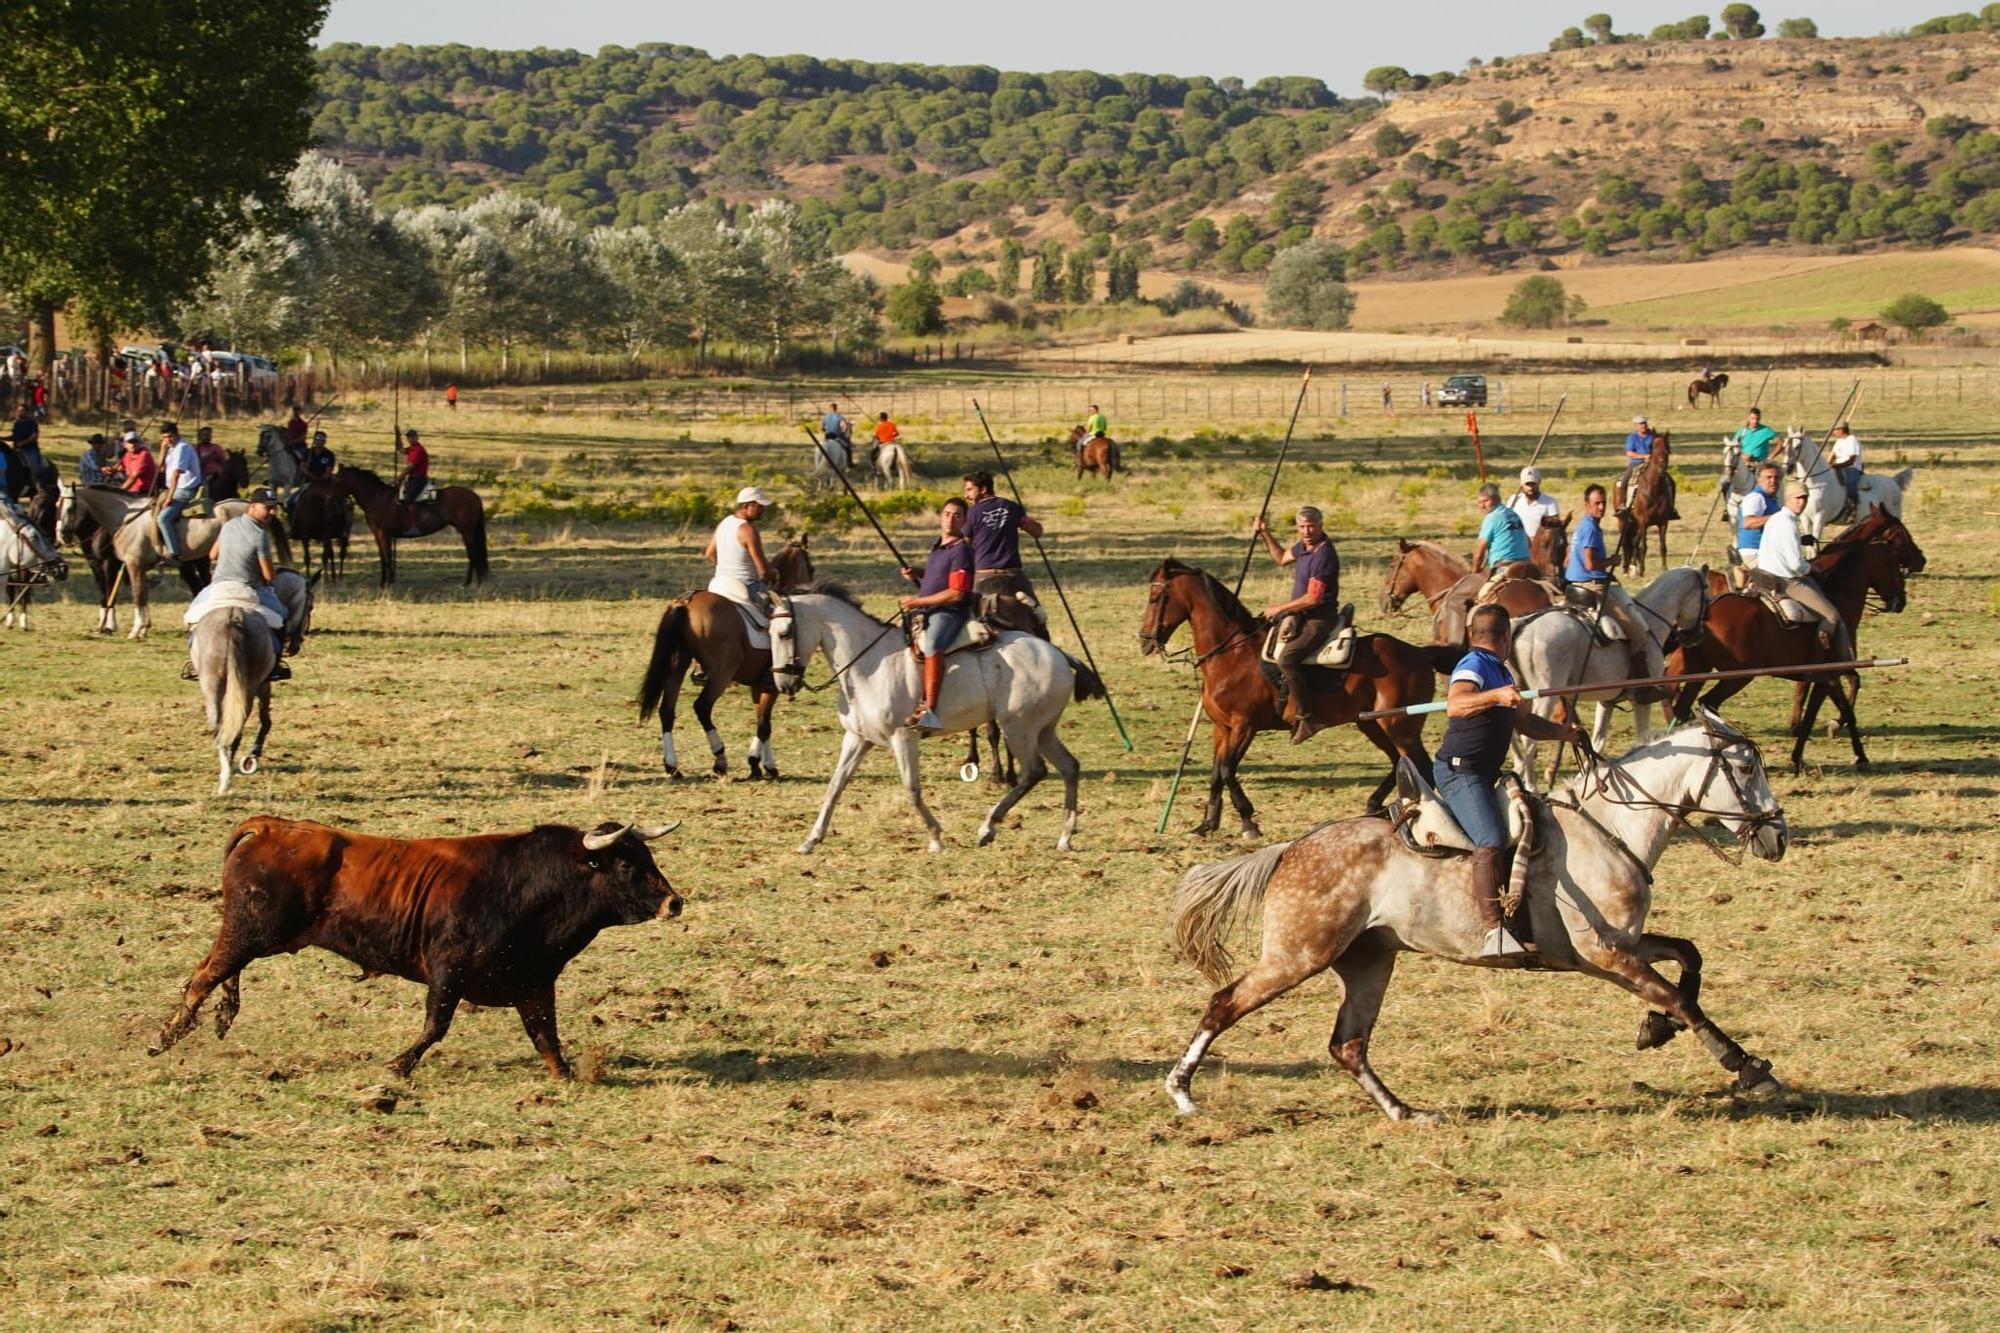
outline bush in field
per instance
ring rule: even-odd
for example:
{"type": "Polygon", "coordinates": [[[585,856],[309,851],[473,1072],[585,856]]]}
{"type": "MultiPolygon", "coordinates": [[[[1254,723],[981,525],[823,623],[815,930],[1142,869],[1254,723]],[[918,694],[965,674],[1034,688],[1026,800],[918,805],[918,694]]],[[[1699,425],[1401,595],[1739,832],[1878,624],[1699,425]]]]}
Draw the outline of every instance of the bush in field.
{"type": "Polygon", "coordinates": [[[1913,334],[1949,323],[1949,312],[1936,300],[1917,293],[1909,293],[1897,298],[1880,312],[1883,319],[1913,334]]]}
{"type": "Polygon", "coordinates": [[[1265,286],[1265,310],[1273,323],[1319,330],[1346,329],[1353,313],[1355,298],[1345,283],[1346,252],[1334,242],[1316,238],[1294,246],[1279,254],[1271,263],[1265,286]]]}
{"type": "Polygon", "coordinates": [[[1536,275],[1523,280],[1512,290],[1502,315],[1502,322],[1512,327],[1548,329],[1563,323],[1567,317],[1569,304],[1565,289],[1559,280],[1545,275],[1536,275]]]}
{"type": "Polygon", "coordinates": [[[945,326],[942,317],[942,294],[933,282],[919,278],[891,289],[884,313],[901,332],[914,336],[932,335],[943,332],[945,326]]]}

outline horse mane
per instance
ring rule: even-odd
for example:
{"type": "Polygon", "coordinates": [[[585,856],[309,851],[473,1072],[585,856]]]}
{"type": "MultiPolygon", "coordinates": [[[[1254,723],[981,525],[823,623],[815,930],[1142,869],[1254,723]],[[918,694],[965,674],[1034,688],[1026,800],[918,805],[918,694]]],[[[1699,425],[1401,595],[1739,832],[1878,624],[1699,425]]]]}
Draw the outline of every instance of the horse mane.
{"type": "Polygon", "coordinates": [[[1238,596],[1223,586],[1219,580],[1205,570],[1189,565],[1171,556],[1163,561],[1159,569],[1160,574],[1165,577],[1192,576],[1201,581],[1213,600],[1224,613],[1241,620],[1254,621],[1258,619],[1250,614],[1238,596]]]}
{"type": "Polygon", "coordinates": [[[845,603],[851,607],[866,614],[860,598],[844,584],[836,580],[822,579],[811,584],[803,591],[807,594],[827,596],[845,603]]]}
{"type": "Polygon", "coordinates": [[[339,469],[341,473],[350,475],[370,484],[381,487],[388,486],[378,474],[367,468],[351,464],[342,464],[339,469]]]}
{"type": "Polygon", "coordinates": [[[1893,525],[1900,526],[1900,521],[1883,509],[1879,509],[1851,526],[1840,536],[1822,544],[1820,554],[1824,556],[1852,545],[1862,544],[1874,540],[1893,525]]]}

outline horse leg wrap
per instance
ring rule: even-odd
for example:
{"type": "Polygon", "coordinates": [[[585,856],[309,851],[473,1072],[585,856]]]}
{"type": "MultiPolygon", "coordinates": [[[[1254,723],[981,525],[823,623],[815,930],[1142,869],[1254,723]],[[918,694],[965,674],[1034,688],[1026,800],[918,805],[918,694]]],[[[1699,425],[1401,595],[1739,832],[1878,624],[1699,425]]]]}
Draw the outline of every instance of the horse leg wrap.
{"type": "Polygon", "coordinates": [[[725,743],[722,734],[717,730],[710,728],[705,730],[705,736],[712,753],[719,756],[725,752],[725,743]]]}
{"type": "Polygon", "coordinates": [[[663,731],[661,735],[661,746],[663,766],[670,771],[678,768],[677,750],[674,738],[671,732],[663,731]]]}

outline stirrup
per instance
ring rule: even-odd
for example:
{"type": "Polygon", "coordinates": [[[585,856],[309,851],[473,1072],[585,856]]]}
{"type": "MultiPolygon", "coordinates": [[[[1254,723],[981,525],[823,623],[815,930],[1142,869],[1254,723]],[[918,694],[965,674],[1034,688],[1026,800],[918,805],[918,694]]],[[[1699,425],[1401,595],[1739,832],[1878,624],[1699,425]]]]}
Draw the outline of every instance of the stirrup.
{"type": "Polygon", "coordinates": [[[1480,957],[1493,957],[1527,955],[1537,952],[1533,946],[1524,944],[1503,925],[1495,927],[1488,932],[1480,950],[1480,957]]]}
{"type": "Polygon", "coordinates": [[[179,678],[184,681],[199,681],[199,674],[191,658],[182,667],[179,678]]]}
{"type": "Polygon", "coordinates": [[[944,725],[931,708],[924,707],[914,711],[905,721],[906,727],[926,732],[938,732],[944,730],[944,725]]]}

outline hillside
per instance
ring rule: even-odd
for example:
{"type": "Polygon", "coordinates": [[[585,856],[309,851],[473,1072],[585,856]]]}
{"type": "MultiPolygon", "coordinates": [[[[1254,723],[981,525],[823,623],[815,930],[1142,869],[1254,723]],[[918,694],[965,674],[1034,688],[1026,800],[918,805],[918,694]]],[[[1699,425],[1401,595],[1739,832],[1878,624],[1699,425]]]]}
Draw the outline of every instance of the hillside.
{"type": "Polygon", "coordinates": [[[1772,247],[1813,254],[1941,244],[2000,231],[2000,138],[1986,128],[2000,99],[2000,36],[1981,32],[1878,39],[1631,42],[1506,59],[1424,79],[1427,88],[1380,101],[1345,101],[1314,79],[1231,80],[1071,71],[1046,74],[757,56],[714,58],[686,47],[652,46],[594,54],[336,45],[319,52],[322,99],[315,125],[330,153],[357,169],[380,204],[457,202],[500,185],[540,197],[591,223],[647,222],[692,199],[789,196],[826,227],[833,248],[897,256],[930,245],[952,261],[992,259],[1001,240],[1136,249],[1147,269],[1254,278],[1277,250],[1311,233],[1343,241],[1359,274],[1470,272],[1584,264],[1612,257],[1693,258],[1772,247]]]}

